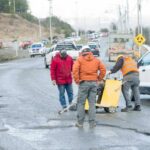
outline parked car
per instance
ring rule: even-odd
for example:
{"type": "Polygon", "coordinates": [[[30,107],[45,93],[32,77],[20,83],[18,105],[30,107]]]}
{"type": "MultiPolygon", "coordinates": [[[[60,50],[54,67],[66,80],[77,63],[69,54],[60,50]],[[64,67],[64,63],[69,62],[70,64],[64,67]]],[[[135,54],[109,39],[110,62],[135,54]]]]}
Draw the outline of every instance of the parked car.
{"type": "Polygon", "coordinates": [[[46,68],[48,68],[53,58],[56,54],[57,53],[62,50],[64,49],[68,52],[66,53],[71,56],[74,60],[77,59],[78,55],[79,57],[79,52],[75,44],[71,42],[61,42],[63,43],[59,43],[57,44],[52,46],[48,52],[46,54],[44,58],[45,69],[46,68]]]}
{"type": "Polygon", "coordinates": [[[139,60],[138,63],[140,75],[140,93],[142,94],[146,94],[150,95],[150,51],[146,52],[139,60]]]}
{"type": "Polygon", "coordinates": [[[27,49],[32,43],[32,41],[24,41],[20,43],[19,47],[23,49],[27,49]]]}
{"type": "Polygon", "coordinates": [[[41,42],[45,45],[47,45],[49,42],[49,40],[47,39],[43,39],[41,42]]]}
{"type": "Polygon", "coordinates": [[[31,45],[29,49],[29,53],[30,57],[35,57],[33,56],[39,55],[44,56],[45,54],[46,49],[43,43],[35,43],[31,45]]]}
{"type": "Polygon", "coordinates": [[[78,50],[81,50],[83,46],[82,44],[77,44],[76,46],[78,50]]]}
{"type": "Polygon", "coordinates": [[[96,44],[98,43],[92,42],[88,42],[88,46],[90,47],[91,51],[92,52],[94,56],[100,56],[100,49],[98,45],[96,44]]]}

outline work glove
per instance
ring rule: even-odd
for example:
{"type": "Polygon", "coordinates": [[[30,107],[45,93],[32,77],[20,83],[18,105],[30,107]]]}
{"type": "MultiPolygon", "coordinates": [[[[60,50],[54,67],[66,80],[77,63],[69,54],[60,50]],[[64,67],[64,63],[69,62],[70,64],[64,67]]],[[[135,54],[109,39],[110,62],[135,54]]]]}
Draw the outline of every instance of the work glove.
{"type": "Polygon", "coordinates": [[[109,71],[105,74],[109,75],[113,72],[109,71]]]}

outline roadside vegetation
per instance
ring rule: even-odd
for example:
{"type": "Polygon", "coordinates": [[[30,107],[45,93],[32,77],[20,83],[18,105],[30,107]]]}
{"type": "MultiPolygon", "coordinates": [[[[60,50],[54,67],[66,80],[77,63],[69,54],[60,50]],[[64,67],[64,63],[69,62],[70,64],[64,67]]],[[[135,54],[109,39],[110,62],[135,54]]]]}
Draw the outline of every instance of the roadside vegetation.
{"type": "MultiPolygon", "coordinates": [[[[19,41],[18,42],[30,40],[36,42],[40,40],[41,40],[39,34],[39,19],[31,14],[28,3],[28,0],[15,0],[15,8],[14,5],[14,1],[12,0],[0,0],[0,42],[4,42],[3,43],[7,41],[11,42],[15,40],[19,41]]],[[[58,37],[58,36],[62,37],[66,37],[71,36],[71,34],[74,30],[69,24],[61,20],[58,17],[54,16],[51,18],[52,26],[52,32],[54,37],[58,37]]],[[[50,18],[49,17],[44,19],[40,19],[41,23],[42,35],[42,39],[50,39],[49,34],[49,22],[50,18]]],[[[3,60],[15,59],[16,57],[14,54],[13,50],[9,48],[7,50],[3,48],[4,49],[0,49],[0,61],[3,60]]]]}

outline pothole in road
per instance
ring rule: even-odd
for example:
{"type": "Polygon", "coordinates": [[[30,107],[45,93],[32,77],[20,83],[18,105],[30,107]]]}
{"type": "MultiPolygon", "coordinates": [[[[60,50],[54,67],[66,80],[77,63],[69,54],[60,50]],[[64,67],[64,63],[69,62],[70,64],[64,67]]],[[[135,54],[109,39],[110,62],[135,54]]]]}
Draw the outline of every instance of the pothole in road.
{"type": "Polygon", "coordinates": [[[150,132],[145,131],[141,131],[137,129],[133,128],[130,128],[126,127],[128,128],[115,125],[107,124],[102,124],[98,123],[97,125],[99,125],[107,127],[111,127],[120,129],[133,131],[137,133],[142,134],[148,136],[150,136],[150,132]]]}
{"type": "MultiPolygon", "coordinates": [[[[40,130],[56,129],[69,128],[75,127],[75,122],[69,121],[71,120],[66,121],[58,120],[50,120],[52,121],[48,122],[48,124],[36,126],[32,126],[24,128],[25,129],[40,130]]],[[[106,127],[108,127],[120,129],[124,130],[133,131],[140,134],[148,136],[150,136],[150,132],[146,131],[144,131],[134,128],[123,127],[115,125],[107,124],[97,123],[97,127],[103,127],[101,126],[106,127]]]]}
{"type": "Polygon", "coordinates": [[[0,108],[4,108],[9,106],[6,104],[0,104],[0,108]]]}
{"type": "Polygon", "coordinates": [[[8,128],[2,128],[4,129],[0,129],[0,132],[5,132],[9,130],[8,128]]]}

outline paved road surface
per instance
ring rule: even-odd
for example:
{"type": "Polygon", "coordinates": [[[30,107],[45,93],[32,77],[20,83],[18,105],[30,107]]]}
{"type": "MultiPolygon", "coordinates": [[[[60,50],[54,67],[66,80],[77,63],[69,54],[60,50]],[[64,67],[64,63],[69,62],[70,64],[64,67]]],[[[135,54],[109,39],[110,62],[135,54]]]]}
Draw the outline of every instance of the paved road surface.
{"type": "MultiPolygon", "coordinates": [[[[89,150],[150,150],[150,97],[142,96],[143,107],[141,112],[120,113],[120,108],[124,106],[124,101],[122,97],[118,109],[116,113],[107,114],[101,109],[97,115],[97,127],[94,129],[89,129],[87,120],[85,123],[84,129],[79,129],[74,126],[76,119],[76,112],[68,112],[60,116],[56,113],[60,109],[60,105],[58,101],[58,93],[57,88],[52,85],[49,79],[49,70],[44,68],[42,57],[37,57],[33,58],[28,58],[0,64],[0,150],[89,150]]],[[[77,87],[74,83],[74,93],[77,94],[77,87]]]]}

